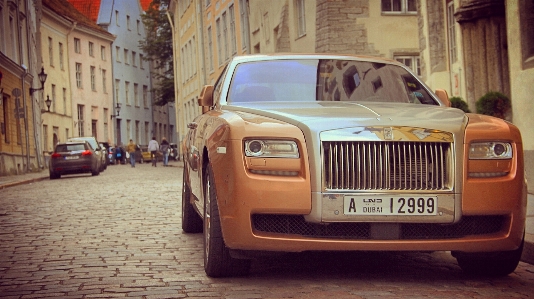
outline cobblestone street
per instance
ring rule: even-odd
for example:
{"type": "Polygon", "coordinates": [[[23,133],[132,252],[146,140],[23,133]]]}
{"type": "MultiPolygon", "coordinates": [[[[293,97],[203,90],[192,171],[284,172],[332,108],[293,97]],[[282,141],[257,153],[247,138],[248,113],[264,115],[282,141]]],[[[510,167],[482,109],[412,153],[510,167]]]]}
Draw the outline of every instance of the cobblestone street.
{"type": "Polygon", "coordinates": [[[134,168],[127,165],[112,165],[98,176],[83,175],[65,176],[58,180],[45,180],[0,190],[0,298],[7,298],[222,298],[477,298],[527,298],[534,293],[534,265],[521,262],[515,273],[505,278],[466,277],[448,252],[420,253],[306,253],[267,258],[253,262],[250,276],[215,280],[206,276],[203,267],[202,234],[183,234],[180,220],[182,166],[181,162],[171,162],[172,167],[153,167],[149,164],[139,164],[134,168]]]}

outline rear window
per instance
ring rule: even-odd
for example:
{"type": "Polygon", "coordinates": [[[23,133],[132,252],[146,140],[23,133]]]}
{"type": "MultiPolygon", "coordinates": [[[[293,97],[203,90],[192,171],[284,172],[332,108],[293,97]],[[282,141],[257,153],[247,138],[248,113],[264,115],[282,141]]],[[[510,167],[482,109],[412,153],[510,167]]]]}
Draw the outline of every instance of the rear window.
{"type": "Polygon", "coordinates": [[[81,151],[85,151],[86,149],[84,144],[61,144],[56,146],[56,152],[68,152],[81,151]]]}

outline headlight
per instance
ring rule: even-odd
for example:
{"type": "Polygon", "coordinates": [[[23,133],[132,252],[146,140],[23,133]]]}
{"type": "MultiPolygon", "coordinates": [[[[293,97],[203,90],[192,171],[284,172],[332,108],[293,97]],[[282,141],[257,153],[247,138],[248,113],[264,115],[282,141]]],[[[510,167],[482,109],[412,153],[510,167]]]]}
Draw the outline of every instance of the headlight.
{"type": "Polygon", "coordinates": [[[255,139],[250,140],[245,140],[244,148],[246,156],[251,157],[267,157],[290,158],[299,158],[299,153],[297,144],[293,141],[283,140],[273,140],[255,139]]]}
{"type": "Polygon", "coordinates": [[[502,142],[479,142],[470,144],[469,155],[469,159],[511,159],[513,156],[512,146],[510,143],[502,142]]]}

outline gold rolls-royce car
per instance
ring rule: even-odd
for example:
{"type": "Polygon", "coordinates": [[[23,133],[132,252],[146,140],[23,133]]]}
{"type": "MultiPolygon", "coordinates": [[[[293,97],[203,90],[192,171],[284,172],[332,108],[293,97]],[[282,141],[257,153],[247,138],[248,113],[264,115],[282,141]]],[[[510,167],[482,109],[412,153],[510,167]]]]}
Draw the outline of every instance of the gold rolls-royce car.
{"type": "Polygon", "coordinates": [[[251,258],[266,253],[314,251],[450,251],[465,272],[507,276],[515,270],[520,260],[524,239],[527,196],[521,135],[516,126],[499,118],[467,113],[452,107],[444,90],[433,92],[405,66],[394,61],[368,57],[316,54],[288,55],[257,55],[236,57],[228,64],[215,84],[203,88],[198,101],[204,112],[188,125],[189,131],[182,144],[184,166],[182,200],[182,230],[187,233],[204,233],[204,268],[208,276],[216,277],[247,274],[251,258]]]}

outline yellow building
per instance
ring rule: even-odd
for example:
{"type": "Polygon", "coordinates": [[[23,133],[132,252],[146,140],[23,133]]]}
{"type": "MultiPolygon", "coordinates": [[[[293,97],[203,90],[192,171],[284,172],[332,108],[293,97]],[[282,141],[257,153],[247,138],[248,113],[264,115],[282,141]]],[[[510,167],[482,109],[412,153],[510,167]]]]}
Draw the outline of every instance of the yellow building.
{"type": "Polygon", "coordinates": [[[27,0],[19,1],[0,0],[0,176],[16,174],[39,170],[43,163],[39,147],[40,132],[39,128],[40,116],[40,109],[35,103],[42,99],[42,93],[38,91],[30,93],[30,88],[39,89],[43,86],[38,78],[38,74],[41,70],[40,47],[38,37],[39,20],[41,5],[41,1],[31,1],[27,0]]]}

